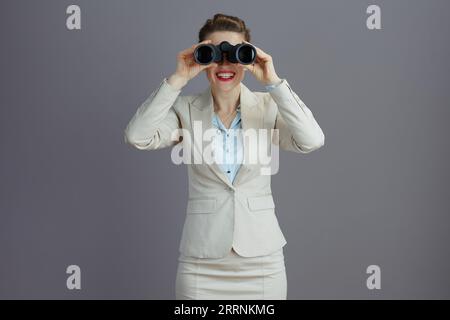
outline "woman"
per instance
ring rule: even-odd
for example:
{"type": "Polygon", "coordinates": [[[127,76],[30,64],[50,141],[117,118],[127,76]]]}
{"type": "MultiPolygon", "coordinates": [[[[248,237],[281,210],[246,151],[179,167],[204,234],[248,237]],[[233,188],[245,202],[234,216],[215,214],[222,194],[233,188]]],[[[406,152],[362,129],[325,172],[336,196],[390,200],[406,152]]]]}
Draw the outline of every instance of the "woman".
{"type": "Polygon", "coordinates": [[[208,43],[217,45],[226,40],[233,45],[250,42],[250,31],[240,18],[217,13],[213,19],[208,19],[199,32],[199,43],[177,54],[177,69],[169,78],[164,78],[159,87],[138,109],[125,130],[125,141],[141,150],[151,150],[183,144],[183,154],[190,150],[205,157],[203,151],[210,147],[214,161],[191,161],[188,166],[189,186],[189,196],[179,250],[178,266],[176,278],[176,299],[287,299],[287,281],[284,261],[283,246],[287,243],[280,229],[275,212],[270,183],[270,176],[260,162],[247,161],[254,147],[270,153],[274,144],[282,149],[300,153],[308,153],[324,145],[324,135],[310,110],[292,89],[286,79],[282,79],[277,75],[271,56],[256,46],[257,56],[254,64],[246,65],[231,63],[225,58],[220,62],[201,66],[194,61],[193,52],[198,45],[208,43]],[[190,96],[181,96],[180,92],[186,83],[204,70],[210,85],[203,93],[190,96]],[[253,92],[241,83],[247,70],[265,87],[267,92],[253,92]],[[275,129],[275,134],[270,139],[248,140],[245,133],[275,129]],[[197,137],[209,130],[213,132],[210,145],[197,137]],[[218,161],[217,155],[227,155],[226,161],[218,161]]]}

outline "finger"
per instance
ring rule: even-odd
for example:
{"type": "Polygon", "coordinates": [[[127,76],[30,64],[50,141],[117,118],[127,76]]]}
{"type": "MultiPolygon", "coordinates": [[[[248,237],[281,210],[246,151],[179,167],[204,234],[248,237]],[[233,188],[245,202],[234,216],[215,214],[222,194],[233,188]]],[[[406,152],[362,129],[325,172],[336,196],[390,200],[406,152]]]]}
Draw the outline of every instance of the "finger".
{"type": "Polygon", "coordinates": [[[264,58],[260,56],[262,55],[257,55],[256,60],[255,59],[256,63],[261,64],[265,64],[263,63],[267,62],[267,58],[264,58]]]}
{"type": "Polygon", "coordinates": [[[257,68],[256,64],[251,64],[247,65],[243,65],[243,68],[252,72],[255,71],[256,67],[257,68]]]}
{"type": "Polygon", "coordinates": [[[181,51],[180,54],[180,55],[184,55],[190,53],[188,52],[193,52],[194,49],[195,51],[195,46],[197,45],[192,45],[192,46],[188,48],[181,51]]]}
{"type": "Polygon", "coordinates": [[[258,47],[251,43],[244,40],[244,42],[253,46],[254,47],[255,47],[257,54],[257,60],[260,61],[264,61],[264,62],[271,59],[271,56],[258,47]]]}
{"type": "Polygon", "coordinates": [[[212,40],[205,40],[201,42],[193,45],[194,49],[198,46],[205,44],[213,43],[212,42],[212,40]]]}
{"type": "Polygon", "coordinates": [[[252,45],[257,51],[258,52],[263,53],[261,54],[265,54],[265,52],[263,52],[260,48],[249,42],[244,40],[243,42],[247,44],[252,45]]]}
{"type": "Polygon", "coordinates": [[[271,56],[262,50],[262,49],[255,47],[257,51],[257,57],[260,57],[263,61],[267,61],[271,59],[271,56]]]}
{"type": "Polygon", "coordinates": [[[190,47],[180,52],[180,54],[184,55],[185,56],[190,54],[194,52],[197,46],[204,44],[210,43],[213,41],[211,40],[205,40],[199,43],[195,44],[194,44],[190,47]]]}
{"type": "Polygon", "coordinates": [[[244,71],[249,71],[253,73],[253,69],[251,67],[245,66],[244,69],[244,71]]]}
{"type": "Polygon", "coordinates": [[[190,54],[194,52],[197,47],[204,44],[208,44],[212,43],[212,40],[205,40],[197,44],[194,44],[193,47],[189,53],[190,54]]]}

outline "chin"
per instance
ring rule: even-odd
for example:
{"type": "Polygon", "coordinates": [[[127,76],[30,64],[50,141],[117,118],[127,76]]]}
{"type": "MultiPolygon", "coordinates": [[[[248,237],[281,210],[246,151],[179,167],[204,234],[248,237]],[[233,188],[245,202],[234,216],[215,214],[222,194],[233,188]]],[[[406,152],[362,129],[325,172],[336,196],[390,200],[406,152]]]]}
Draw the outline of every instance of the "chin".
{"type": "Polygon", "coordinates": [[[231,83],[221,83],[215,82],[215,87],[222,90],[227,91],[232,89],[240,85],[240,81],[234,81],[231,83]]]}
{"type": "Polygon", "coordinates": [[[240,85],[242,79],[236,79],[231,82],[227,83],[225,83],[215,80],[212,84],[216,89],[224,91],[229,91],[240,85]]]}

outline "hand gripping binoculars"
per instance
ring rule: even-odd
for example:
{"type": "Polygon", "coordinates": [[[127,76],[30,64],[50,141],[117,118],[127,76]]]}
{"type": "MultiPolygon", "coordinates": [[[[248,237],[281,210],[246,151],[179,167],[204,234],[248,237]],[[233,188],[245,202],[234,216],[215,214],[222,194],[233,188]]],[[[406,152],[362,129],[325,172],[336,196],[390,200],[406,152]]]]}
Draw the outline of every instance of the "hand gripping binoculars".
{"type": "Polygon", "coordinates": [[[256,48],[249,44],[245,43],[241,43],[233,46],[228,41],[222,41],[218,46],[211,44],[204,44],[197,46],[194,52],[194,59],[198,64],[205,65],[215,62],[217,63],[223,61],[224,57],[224,53],[226,53],[226,58],[229,62],[234,63],[238,63],[246,65],[251,64],[255,61],[257,55],[256,48]]]}

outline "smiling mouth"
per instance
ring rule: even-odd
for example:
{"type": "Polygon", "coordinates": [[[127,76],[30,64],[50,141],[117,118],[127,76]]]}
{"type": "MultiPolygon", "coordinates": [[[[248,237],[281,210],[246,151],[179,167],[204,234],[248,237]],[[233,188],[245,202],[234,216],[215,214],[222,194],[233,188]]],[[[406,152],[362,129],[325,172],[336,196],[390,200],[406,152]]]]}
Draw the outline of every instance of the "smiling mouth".
{"type": "Polygon", "coordinates": [[[216,74],[216,78],[220,81],[231,81],[235,76],[235,72],[227,71],[225,72],[217,72],[216,74]]]}

